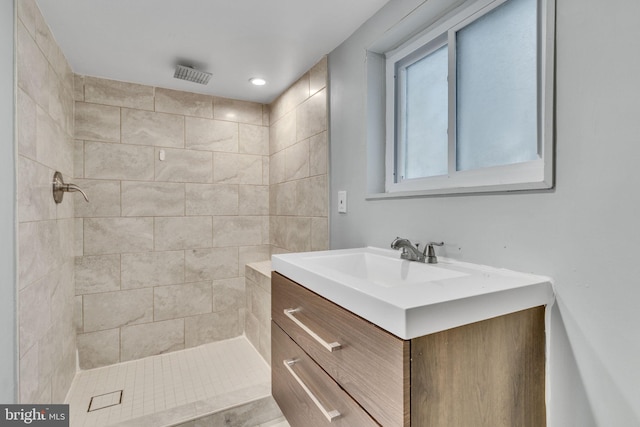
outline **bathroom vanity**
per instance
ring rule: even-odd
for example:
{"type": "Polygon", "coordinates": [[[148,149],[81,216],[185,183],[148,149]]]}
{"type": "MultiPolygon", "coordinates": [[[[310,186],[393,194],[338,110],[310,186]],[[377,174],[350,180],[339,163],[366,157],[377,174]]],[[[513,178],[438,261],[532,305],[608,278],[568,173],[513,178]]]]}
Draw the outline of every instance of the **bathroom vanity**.
{"type": "Polygon", "coordinates": [[[354,427],[365,426],[523,426],[546,426],[545,393],[545,307],[553,302],[553,290],[548,278],[446,260],[435,266],[400,260],[397,252],[373,248],[279,255],[273,257],[272,294],[272,391],[275,398],[292,427],[333,425],[354,427]]]}

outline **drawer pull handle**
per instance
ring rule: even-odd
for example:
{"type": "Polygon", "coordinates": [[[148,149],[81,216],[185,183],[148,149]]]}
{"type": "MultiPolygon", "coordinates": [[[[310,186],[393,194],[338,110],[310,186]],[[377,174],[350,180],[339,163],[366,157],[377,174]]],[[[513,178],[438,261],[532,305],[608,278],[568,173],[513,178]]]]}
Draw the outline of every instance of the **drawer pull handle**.
{"type": "Polygon", "coordinates": [[[322,404],[313,393],[293,370],[292,367],[298,361],[293,359],[283,360],[284,365],[293,377],[303,389],[308,396],[322,413],[329,422],[331,422],[340,416],[340,413],[336,410],[327,411],[322,404]]]}
{"type": "Polygon", "coordinates": [[[313,338],[330,352],[332,352],[340,349],[342,345],[337,342],[328,343],[313,331],[294,316],[294,312],[295,313],[301,310],[299,309],[284,309],[284,314],[313,338]]]}

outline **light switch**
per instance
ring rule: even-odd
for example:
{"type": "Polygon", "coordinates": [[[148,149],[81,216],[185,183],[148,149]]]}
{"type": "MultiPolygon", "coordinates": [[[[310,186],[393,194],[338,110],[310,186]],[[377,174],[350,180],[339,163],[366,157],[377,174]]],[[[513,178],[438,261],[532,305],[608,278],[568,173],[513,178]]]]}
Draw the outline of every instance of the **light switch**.
{"type": "Polygon", "coordinates": [[[166,157],[165,152],[165,151],[166,150],[162,149],[160,150],[159,151],[159,159],[160,161],[164,161],[166,157]]]}
{"type": "Polygon", "coordinates": [[[347,192],[345,191],[338,191],[338,212],[341,213],[347,213],[347,192]]]}

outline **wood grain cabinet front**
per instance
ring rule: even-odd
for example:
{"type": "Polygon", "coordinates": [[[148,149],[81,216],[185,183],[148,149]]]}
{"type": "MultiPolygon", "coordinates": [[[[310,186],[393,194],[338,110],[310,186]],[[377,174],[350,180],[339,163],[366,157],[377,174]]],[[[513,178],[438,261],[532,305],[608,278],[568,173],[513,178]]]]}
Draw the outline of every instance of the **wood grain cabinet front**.
{"type": "Polygon", "coordinates": [[[273,395],[292,427],[313,427],[331,424],[355,427],[374,425],[393,427],[544,427],[546,423],[545,394],[545,360],[544,307],[538,307],[409,340],[402,340],[274,271],[272,278],[272,379],[273,395]]]}

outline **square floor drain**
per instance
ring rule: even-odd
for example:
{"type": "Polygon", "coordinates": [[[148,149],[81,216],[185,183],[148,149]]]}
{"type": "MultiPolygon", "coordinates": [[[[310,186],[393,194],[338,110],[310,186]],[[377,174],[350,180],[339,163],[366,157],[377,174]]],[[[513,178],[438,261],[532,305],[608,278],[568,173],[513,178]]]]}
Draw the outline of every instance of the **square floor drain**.
{"type": "Polygon", "coordinates": [[[122,398],[123,390],[120,390],[92,397],[88,408],[88,412],[94,411],[121,404],[122,402],[122,398]]]}

